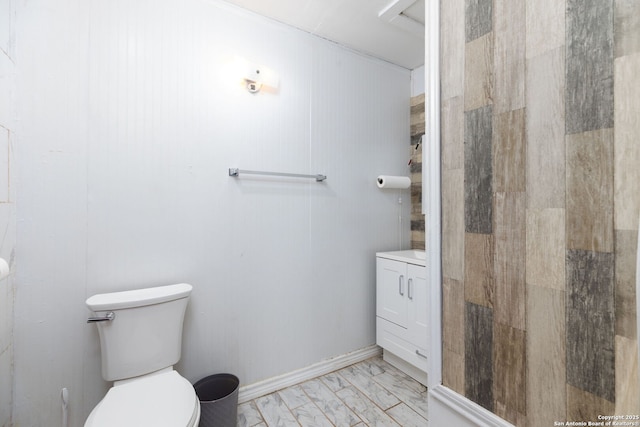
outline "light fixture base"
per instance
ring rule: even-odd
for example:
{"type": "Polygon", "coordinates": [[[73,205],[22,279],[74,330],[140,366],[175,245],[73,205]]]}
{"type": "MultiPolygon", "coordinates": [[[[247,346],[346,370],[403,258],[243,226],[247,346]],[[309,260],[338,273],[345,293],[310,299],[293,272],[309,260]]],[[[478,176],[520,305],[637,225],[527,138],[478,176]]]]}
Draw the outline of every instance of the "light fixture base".
{"type": "Polygon", "coordinates": [[[247,81],[247,90],[251,93],[256,93],[260,91],[262,84],[258,82],[251,81],[247,81]]]}

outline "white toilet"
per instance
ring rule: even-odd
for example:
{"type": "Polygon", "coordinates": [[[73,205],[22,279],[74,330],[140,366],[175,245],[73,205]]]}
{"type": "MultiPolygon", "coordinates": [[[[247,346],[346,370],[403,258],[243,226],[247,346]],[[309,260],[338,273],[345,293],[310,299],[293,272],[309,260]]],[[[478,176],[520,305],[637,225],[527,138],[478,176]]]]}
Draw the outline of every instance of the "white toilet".
{"type": "Polygon", "coordinates": [[[115,382],[105,396],[92,411],[85,423],[85,427],[142,427],[146,426],[163,427],[183,427],[197,426],[200,418],[200,405],[192,384],[173,370],[173,365],[180,360],[184,316],[192,286],[188,284],[176,284],[167,286],[95,295],[86,300],[86,304],[96,317],[89,318],[88,322],[97,324],[100,340],[102,360],[102,375],[105,380],[115,382]]]}

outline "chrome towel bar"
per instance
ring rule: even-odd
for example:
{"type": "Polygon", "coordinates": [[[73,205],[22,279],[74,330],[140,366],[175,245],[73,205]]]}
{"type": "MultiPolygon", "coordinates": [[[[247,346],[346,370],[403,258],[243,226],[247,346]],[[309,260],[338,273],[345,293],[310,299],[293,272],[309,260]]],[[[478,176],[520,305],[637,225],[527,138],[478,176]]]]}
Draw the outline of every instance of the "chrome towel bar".
{"type": "Polygon", "coordinates": [[[327,176],[322,174],[311,175],[305,174],[285,173],[277,172],[259,171],[241,170],[237,168],[229,168],[229,176],[237,177],[241,174],[253,174],[262,175],[277,176],[297,178],[312,178],[316,180],[316,182],[321,182],[327,179],[327,176]]]}

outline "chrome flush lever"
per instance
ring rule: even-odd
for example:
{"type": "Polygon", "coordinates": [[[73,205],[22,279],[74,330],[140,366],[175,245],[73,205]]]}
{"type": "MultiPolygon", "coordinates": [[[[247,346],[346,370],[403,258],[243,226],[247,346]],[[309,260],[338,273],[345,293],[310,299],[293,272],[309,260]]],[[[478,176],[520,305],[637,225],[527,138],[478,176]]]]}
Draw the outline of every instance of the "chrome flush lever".
{"type": "Polygon", "coordinates": [[[107,313],[104,317],[90,317],[87,319],[87,323],[91,323],[109,321],[113,321],[115,318],[115,313],[112,311],[107,313]]]}

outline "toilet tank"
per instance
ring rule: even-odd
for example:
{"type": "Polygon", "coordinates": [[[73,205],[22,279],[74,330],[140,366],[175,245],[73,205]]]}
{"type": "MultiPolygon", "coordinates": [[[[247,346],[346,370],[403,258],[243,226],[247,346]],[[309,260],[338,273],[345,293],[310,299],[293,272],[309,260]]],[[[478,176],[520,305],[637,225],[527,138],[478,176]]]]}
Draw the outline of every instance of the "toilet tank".
{"type": "Polygon", "coordinates": [[[183,283],[174,285],[95,295],[86,300],[87,307],[95,313],[95,317],[102,318],[113,312],[114,316],[112,320],[96,322],[100,339],[102,362],[102,377],[109,382],[139,376],[171,366],[178,362],[181,356],[182,333],[184,316],[192,286],[188,284],[183,283]]]}

